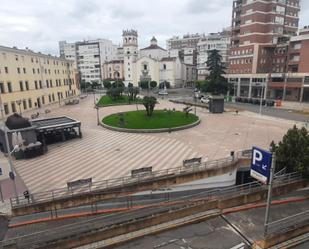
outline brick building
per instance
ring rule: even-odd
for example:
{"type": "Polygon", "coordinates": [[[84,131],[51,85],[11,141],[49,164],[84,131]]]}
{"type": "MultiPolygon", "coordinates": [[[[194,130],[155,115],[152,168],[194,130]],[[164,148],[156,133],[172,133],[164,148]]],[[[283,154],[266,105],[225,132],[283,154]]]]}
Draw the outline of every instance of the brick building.
{"type": "Polygon", "coordinates": [[[231,47],[229,61],[230,65],[228,75],[229,82],[234,85],[234,95],[246,97],[260,97],[262,93],[264,98],[271,98],[298,101],[308,101],[307,92],[307,79],[309,76],[309,58],[307,64],[306,57],[307,35],[307,29],[303,30],[297,35],[300,7],[299,0],[233,0],[231,47]]]}

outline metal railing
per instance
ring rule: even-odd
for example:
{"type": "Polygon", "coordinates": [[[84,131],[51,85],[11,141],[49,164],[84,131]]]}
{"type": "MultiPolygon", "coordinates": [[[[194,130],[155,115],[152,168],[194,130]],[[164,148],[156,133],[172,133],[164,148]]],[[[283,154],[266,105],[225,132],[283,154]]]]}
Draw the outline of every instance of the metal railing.
{"type": "MultiPolygon", "coordinates": [[[[10,244],[14,244],[20,247],[17,248],[29,248],[34,245],[40,245],[48,241],[56,241],[63,238],[85,234],[100,230],[102,231],[121,224],[151,216],[174,209],[187,207],[191,205],[198,205],[201,201],[206,202],[210,200],[218,200],[246,194],[250,194],[267,189],[267,185],[263,185],[258,182],[252,182],[246,184],[219,189],[208,190],[195,194],[186,195],[172,199],[158,201],[145,207],[140,208],[129,212],[119,213],[110,216],[96,217],[92,219],[67,225],[14,238],[2,241],[0,241],[0,249],[10,244]],[[173,203],[171,206],[165,205],[172,201],[173,203]]],[[[291,226],[304,221],[304,217],[303,213],[278,221],[269,224],[269,231],[272,232],[276,231],[287,225],[291,226]]],[[[274,179],[274,186],[282,186],[302,180],[301,174],[297,173],[292,173],[274,179]]],[[[309,221],[309,211],[304,212],[307,218],[306,221],[309,221]]],[[[134,196],[129,196],[130,201],[134,203],[134,196]]]]}
{"type": "Polygon", "coordinates": [[[302,212],[285,218],[269,223],[265,226],[267,226],[267,230],[266,234],[268,235],[273,234],[284,232],[299,227],[303,225],[308,225],[309,223],[309,210],[302,212]]]}
{"type": "Polygon", "coordinates": [[[83,194],[91,193],[108,190],[112,188],[119,187],[127,186],[127,185],[145,182],[152,181],[159,178],[171,176],[176,176],[188,174],[195,172],[201,172],[210,169],[218,168],[222,168],[237,162],[239,158],[251,156],[248,150],[236,152],[236,155],[221,159],[203,162],[201,164],[188,167],[182,167],[169,168],[164,170],[154,171],[148,175],[137,177],[127,176],[119,178],[111,179],[100,181],[95,182],[88,186],[84,186],[77,188],[73,189],[63,188],[40,192],[35,193],[31,193],[27,199],[22,195],[15,197],[10,198],[12,208],[15,208],[49,201],[53,201],[61,199],[75,196],[83,194]]]}

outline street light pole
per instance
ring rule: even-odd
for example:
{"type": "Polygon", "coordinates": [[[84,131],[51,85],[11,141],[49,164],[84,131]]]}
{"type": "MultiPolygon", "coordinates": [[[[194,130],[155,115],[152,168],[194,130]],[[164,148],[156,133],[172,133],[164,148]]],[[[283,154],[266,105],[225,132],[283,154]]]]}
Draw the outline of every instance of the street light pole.
{"type": "Polygon", "coordinates": [[[267,203],[265,215],[264,230],[264,236],[268,235],[267,234],[269,219],[270,208],[271,204],[272,192],[273,179],[275,170],[276,162],[276,156],[274,152],[272,155],[272,160],[270,174],[270,178],[269,182],[268,191],[267,203]]]}
{"type": "Polygon", "coordinates": [[[262,115],[262,108],[263,96],[263,92],[264,86],[262,83],[261,87],[260,100],[260,105],[259,114],[262,115]]]}
{"type": "Polygon", "coordinates": [[[10,151],[10,147],[9,143],[7,127],[4,127],[5,131],[5,140],[7,152],[9,160],[10,172],[9,174],[10,178],[13,182],[14,194],[17,201],[18,203],[18,195],[17,188],[16,184],[14,171],[12,159],[11,153],[13,153],[15,151],[15,147],[12,152],[10,151]]]}
{"type": "Polygon", "coordinates": [[[99,109],[98,105],[95,105],[95,107],[97,115],[97,125],[99,126],[100,125],[99,114],[99,109]]]}
{"type": "Polygon", "coordinates": [[[19,108],[19,114],[22,115],[21,108],[21,100],[17,100],[16,103],[18,104],[19,108]]]}

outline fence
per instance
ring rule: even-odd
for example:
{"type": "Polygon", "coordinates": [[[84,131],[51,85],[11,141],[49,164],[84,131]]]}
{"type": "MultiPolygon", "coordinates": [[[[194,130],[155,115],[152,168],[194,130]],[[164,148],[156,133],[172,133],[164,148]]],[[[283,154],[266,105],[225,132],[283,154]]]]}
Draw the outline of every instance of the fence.
{"type": "Polygon", "coordinates": [[[299,227],[303,225],[308,225],[309,221],[309,210],[303,212],[284,218],[267,224],[267,230],[266,234],[268,235],[271,234],[275,234],[279,232],[289,231],[292,227],[293,228],[299,227]]]}
{"type": "Polygon", "coordinates": [[[215,168],[222,168],[237,162],[239,157],[247,157],[251,156],[250,150],[243,151],[237,152],[235,156],[231,156],[226,158],[216,160],[204,162],[198,165],[195,165],[191,167],[183,167],[169,168],[164,170],[154,171],[147,175],[135,177],[129,176],[114,179],[110,179],[102,181],[95,182],[88,186],[85,186],[74,189],[63,188],[47,191],[34,193],[30,193],[29,198],[25,198],[25,196],[21,195],[10,199],[12,208],[22,207],[23,206],[32,205],[40,203],[49,201],[53,201],[78,195],[102,191],[117,187],[123,187],[127,185],[145,182],[154,180],[158,178],[188,174],[194,172],[199,172],[215,168]]]}
{"type": "MultiPolygon", "coordinates": [[[[0,241],[0,249],[10,244],[16,245],[20,248],[32,248],[48,241],[55,241],[64,238],[76,236],[80,234],[85,234],[100,230],[102,231],[123,223],[144,218],[144,217],[153,216],[156,214],[168,211],[172,209],[181,208],[203,201],[222,199],[229,197],[253,193],[267,188],[267,185],[263,185],[258,182],[251,182],[251,183],[219,189],[209,190],[198,193],[179,197],[173,199],[174,205],[168,206],[167,204],[171,201],[170,199],[154,203],[154,204],[126,213],[119,213],[115,215],[111,215],[102,217],[97,217],[92,219],[63,226],[18,237],[3,241],[0,241]]],[[[278,221],[269,224],[268,227],[270,232],[278,231],[280,229],[284,226],[290,226],[304,221],[308,222],[309,218],[309,211],[278,221]],[[305,214],[306,220],[302,214],[305,214]]],[[[302,180],[301,174],[297,173],[291,173],[275,178],[274,182],[274,186],[281,186],[302,180]]],[[[129,200],[134,202],[134,196],[130,196],[131,200],[129,200]]]]}

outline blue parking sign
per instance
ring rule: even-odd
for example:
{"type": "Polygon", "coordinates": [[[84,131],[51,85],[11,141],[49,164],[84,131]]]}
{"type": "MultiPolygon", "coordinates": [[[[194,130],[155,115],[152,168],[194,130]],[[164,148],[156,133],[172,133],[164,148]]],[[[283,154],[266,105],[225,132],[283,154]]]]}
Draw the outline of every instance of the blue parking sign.
{"type": "Polygon", "coordinates": [[[251,166],[250,175],[254,178],[260,181],[265,184],[269,183],[270,178],[270,174],[272,161],[272,153],[268,151],[261,149],[257,147],[253,147],[252,150],[252,155],[251,166]]]}

